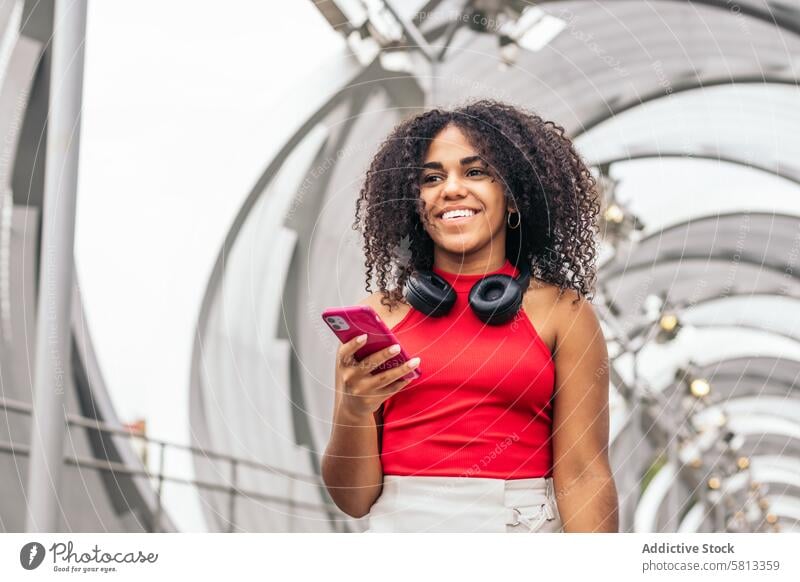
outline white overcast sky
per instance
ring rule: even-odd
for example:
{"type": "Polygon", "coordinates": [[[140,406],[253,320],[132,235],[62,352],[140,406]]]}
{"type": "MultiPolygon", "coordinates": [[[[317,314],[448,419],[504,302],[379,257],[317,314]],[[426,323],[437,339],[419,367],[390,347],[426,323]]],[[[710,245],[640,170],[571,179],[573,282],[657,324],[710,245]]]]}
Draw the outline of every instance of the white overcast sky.
{"type": "MultiPolygon", "coordinates": [[[[291,118],[289,104],[314,90],[313,80],[300,87],[330,50],[344,42],[329,27],[309,0],[287,2],[118,0],[90,2],[88,15],[76,245],[76,261],[88,322],[102,371],[122,421],[146,417],[151,436],[188,443],[188,383],[193,334],[206,283],[222,241],[239,206],[291,127],[303,120],[291,118]]],[[[651,227],[693,214],[747,207],[797,212],[796,188],[751,170],[723,168],[711,163],[694,162],[680,168],[683,190],[676,193],[674,171],[653,182],[651,164],[630,164],[619,192],[651,227]]],[[[183,530],[202,530],[194,498],[172,491],[167,505],[183,530]]]]}

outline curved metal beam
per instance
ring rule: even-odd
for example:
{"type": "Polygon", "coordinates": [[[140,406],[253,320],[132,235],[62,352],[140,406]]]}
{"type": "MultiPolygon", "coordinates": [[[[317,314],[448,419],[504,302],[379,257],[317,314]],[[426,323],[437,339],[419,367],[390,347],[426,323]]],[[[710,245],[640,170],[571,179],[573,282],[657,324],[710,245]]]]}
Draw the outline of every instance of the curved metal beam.
{"type": "Polygon", "coordinates": [[[732,8],[735,6],[743,14],[750,17],[768,24],[773,24],[796,35],[800,36],[800,11],[795,15],[797,20],[793,20],[780,13],[776,16],[774,12],[744,3],[734,3],[724,0],[657,0],[659,1],[680,2],[686,4],[692,4],[703,5],[733,13],[732,8]]]}
{"type": "Polygon", "coordinates": [[[640,244],[655,238],[661,238],[665,233],[685,227],[695,225],[700,222],[709,221],[717,221],[731,217],[743,216],[754,217],[770,217],[773,221],[776,219],[786,219],[795,222],[800,221],[800,216],[785,213],[781,213],[760,211],[752,211],[740,212],[730,212],[715,214],[709,214],[697,217],[689,221],[682,221],[665,227],[643,238],[639,242],[640,244]]]}
{"type": "MultiPolygon", "coordinates": [[[[741,13],[755,20],[779,27],[795,35],[800,36],[800,11],[795,19],[787,17],[785,13],[776,13],[750,5],[736,3],[735,5],[741,13]]],[[[723,10],[729,14],[733,14],[731,2],[724,0],[655,0],[661,2],[702,5],[716,9],[723,10]]],[[[433,40],[445,32],[450,23],[446,22],[427,31],[426,37],[433,40]]],[[[563,0],[540,0],[537,5],[542,6],[548,4],[554,4],[563,0]]],[[[631,3],[633,0],[623,0],[631,3]]],[[[425,11],[430,11],[426,5],[425,11]]],[[[430,4],[438,4],[438,1],[430,4]]]]}
{"type": "MultiPolygon", "coordinates": [[[[755,297],[772,298],[788,298],[800,302],[800,297],[796,297],[783,294],[765,292],[749,293],[741,293],[737,292],[724,295],[714,296],[703,298],[689,302],[685,301],[681,301],[677,303],[670,303],[668,311],[673,312],[689,311],[698,306],[706,304],[744,297],[751,298],[755,297]]],[[[755,325],[737,323],[736,326],[748,329],[767,332],[784,337],[793,341],[800,341],[800,335],[794,336],[768,328],[755,325]]],[[[636,337],[653,326],[652,322],[645,324],[637,324],[630,329],[629,336],[636,337]]],[[[725,323],[718,324],[690,323],[694,327],[712,328],[723,327],[733,327],[733,325],[725,323]]]]}
{"type": "Polygon", "coordinates": [[[738,329],[743,329],[762,332],[788,340],[792,342],[800,344],[800,335],[792,335],[782,332],[749,324],[737,323],[736,325],[730,324],[721,324],[717,325],[713,324],[692,324],[692,327],[704,329],[713,329],[715,330],[729,328],[733,330],[738,329]]]}
{"type": "Polygon", "coordinates": [[[672,91],[667,95],[661,87],[642,95],[636,101],[628,101],[608,107],[606,111],[584,122],[579,130],[570,136],[573,140],[590,131],[604,122],[626,111],[640,106],[646,103],[669,97],[679,93],[693,90],[725,85],[739,85],[752,84],[763,85],[767,84],[784,85],[795,87],[800,87],[800,80],[791,80],[773,75],[769,73],[765,73],[758,76],[752,76],[730,77],[700,81],[695,80],[681,81],[675,81],[671,86],[672,91]]]}
{"type": "Polygon", "coordinates": [[[800,376],[800,361],[780,356],[737,356],[721,358],[697,365],[697,373],[702,376],[712,376],[722,382],[734,375],[728,383],[732,383],[737,388],[743,381],[751,378],[756,379],[768,379],[771,386],[783,388],[784,395],[791,393],[798,384],[797,380],[800,376]],[[797,371],[794,375],[790,373],[785,376],[776,373],[775,370],[779,364],[787,365],[792,364],[797,371]],[[770,372],[767,376],[753,371],[760,361],[771,361],[770,372]]]}
{"type": "MultiPolygon", "coordinates": [[[[732,3],[743,14],[754,19],[773,25],[775,25],[796,35],[800,36],[800,11],[797,15],[797,20],[793,20],[780,13],[776,16],[774,12],[750,5],[741,3],[732,3]]],[[[703,5],[733,14],[731,2],[724,0],[655,0],[662,2],[703,5]]],[[[551,4],[562,1],[560,0],[540,0],[537,5],[551,4]]],[[[627,2],[632,3],[632,0],[621,0],[627,2]]]]}
{"type": "MultiPolygon", "coordinates": [[[[731,299],[760,297],[767,298],[788,298],[798,302],[798,307],[800,307],[800,297],[768,292],[744,293],[735,292],[724,295],[713,296],[699,299],[690,302],[684,301],[669,304],[669,312],[675,312],[690,311],[699,306],[717,302],[722,302],[731,299]]],[[[647,324],[638,324],[632,327],[629,333],[630,337],[636,337],[646,330],[652,327],[652,323],[647,324]]],[[[753,326],[748,326],[752,329],[767,331],[772,331],[768,328],[753,326]]],[[[710,324],[700,324],[701,327],[717,327],[710,324]]],[[[791,338],[800,342],[800,336],[791,338]]],[[[696,327],[698,324],[690,324],[696,327]]]]}
{"type": "MultiPolygon", "coordinates": [[[[638,243],[637,247],[633,248],[626,258],[630,259],[632,254],[649,241],[655,239],[662,240],[665,234],[681,229],[697,225],[703,222],[710,221],[718,222],[730,217],[742,217],[747,216],[751,218],[768,217],[774,222],[778,219],[784,219],[794,222],[800,222],[800,217],[784,213],[772,213],[760,212],[732,212],[701,216],[688,221],[681,221],[662,228],[642,238],[638,243]]],[[[660,245],[658,255],[660,263],[670,262],[676,260],[689,260],[702,259],[711,261],[726,256],[722,254],[716,255],[688,253],[681,249],[679,255],[673,256],[670,251],[662,251],[660,245]]],[[[607,279],[613,279],[622,274],[628,274],[644,267],[651,267],[655,264],[651,261],[646,265],[631,264],[626,261],[624,265],[613,268],[615,262],[620,262],[613,259],[605,264],[607,271],[607,279]]],[[[763,260],[758,265],[774,270],[773,266],[763,260]]],[[[755,264],[746,260],[744,256],[741,261],[747,264],[755,264]]],[[[798,274],[795,279],[800,278],[798,274]]]]}
{"type": "MultiPolygon", "coordinates": [[[[726,265],[730,262],[722,257],[709,257],[709,255],[703,255],[685,254],[682,256],[671,256],[663,259],[654,264],[642,263],[627,267],[623,270],[613,272],[604,281],[606,282],[618,279],[624,276],[638,275],[639,272],[658,266],[664,266],[670,264],[676,264],[692,262],[716,263],[724,260],[726,265]]],[[[754,266],[777,273],[784,273],[784,270],[770,265],[755,261],[748,260],[743,257],[738,262],[748,266],[754,266]]],[[[800,275],[791,277],[798,284],[800,284],[800,275]]]]}
{"type": "Polygon", "coordinates": [[[670,158],[681,159],[687,161],[698,159],[728,163],[749,168],[775,176],[789,181],[796,185],[800,185],[800,168],[794,169],[789,173],[780,174],[766,166],[753,161],[747,158],[726,154],[715,155],[704,153],[692,153],[688,155],[684,152],[674,151],[653,151],[636,152],[626,157],[616,157],[604,158],[599,161],[591,161],[592,165],[601,166],[640,160],[670,158]]]}

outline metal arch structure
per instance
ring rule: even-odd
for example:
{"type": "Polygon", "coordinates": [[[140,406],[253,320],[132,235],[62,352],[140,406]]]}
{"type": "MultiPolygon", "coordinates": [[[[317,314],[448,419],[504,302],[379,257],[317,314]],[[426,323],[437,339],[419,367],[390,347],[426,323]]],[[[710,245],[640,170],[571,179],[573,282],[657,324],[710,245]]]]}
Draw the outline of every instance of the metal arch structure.
{"type": "MultiPolygon", "coordinates": [[[[0,126],[6,139],[6,156],[0,170],[0,249],[0,394],[0,431],[4,435],[0,443],[0,472],[3,494],[0,504],[0,528],[11,533],[25,531],[25,510],[30,497],[28,469],[31,446],[31,407],[33,392],[31,364],[35,350],[37,289],[41,282],[39,256],[43,207],[44,167],[48,161],[42,145],[47,134],[48,104],[50,88],[54,1],[19,1],[5,2],[0,9],[0,37],[9,50],[0,88],[0,126]]],[[[58,503],[61,509],[56,531],[172,531],[176,528],[168,515],[162,511],[156,524],[157,503],[154,489],[147,478],[134,474],[146,472],[141,459],[128,438],[91,428],[93,422],[122,428],[100,370],[86,323],[85,311],[79,285],[76,279],[71,287],[58,291],[71,296],[69,337],[71,361],[64,363],[67,369],[64,390],[66,412],[85,421],[80,425],[70,424],[67,435],[71,446],[64,463],[58,503]],[[85,464],[67,463],[77,457],[85,464]]]]}
{"type": "Polygon", "coordinates": [[[688,157],[723,158],[768,171],[777,176],[797,180],[800,175],[796,160],[800,152],[800,145],[789,140],[779,152],[775,147],[775,132],[790,135],[800,129],[800,118],[797,114],[796,102],[800,97],[800,89],[792,84],[763,82],[756,83],[738,83],[689,90],[673,95],[672,98],[653,101],[643,100],[641,106],[605,121],[575,140],[583,155],[593,163],[613,159],[620,160],[642,154],[681,151],[688,157]],[[733,127],[749,136],[745,143],[732,143],[729,137],[733,127]],[[658,133],[658,144],[652,143],[653,132],[658,133]],[[776,127],[774,121],[780,119],[780,125],[776,127]],[[764,110],[770,112],[765,120],[764,110]]]}
{"type": "MultiPolygon", "coordinates": [[[[332,382],[332,345],[317,317],[325,305],[352,303],[365,293],[360,284],[358,241],[346,236],[358,177],[378,141],[398,118],[426,105],[459,101],[466,96],[489,95],[531,105],[544,116],[561,122],[572,136],[590,135],[603,121],[648,102],[712,85],[747,83],[797,85],[792,61],[800,49],[791,11],[772,19],[752,1],[743,15],[753,36],[753,47],[742,47],[737,34],[738,16],[720,10],[720,2],[658,2],[661,22],[648,21],[641,3],[615,1],[602,10],[578,0],[540,4],[553,16],[563,8],[581,14],[580,26],[558,36],[539,53],[523,53],[509,73],[496,70],[496,38],[437,22],[437,13],[465,3],[430,2],[422,6],[426,19],[402,19],[407,38],[389,44],[364,67],[345,51],[331,60],[337,66],[350,66],[337,82],[325,76],[314,81],[324,99],[307,109],[306,118],[255,184],[219,254],[200,315],[192,365],[191,418],[198,445],[228,447],[236,453],[245,445],[268,456],[278,449],[306,451],[296,465],[312,469],[328,435],[332,382]],[[248,318],[224,303],[224,291],[241,273],[229,266],[261,247],[271,247],[270,254],[257,254],[277,276],[269,300],[273,313],[255,318],[262,337],[253,340],[257,353],[273,367],[259,388],[269,396],[266,400],[251,399],[249,413],[228,400],[223,391],[238,393],[225,380],[225,371],[265,365],[213,347],[228,337],[240,339],[238,330],[208,324],[222,313],[245,326],[248,318]],[[438,32],[452,34],[448,57],[431,68],[410,58],[412,73],[393,74],[383,54],[411,49],[421,42],[417,31],[425,38],[425,55],[444,47],[436,44],[438,32]],[[232,418],[262,429],[273,440],[272,451],[236,439],[255,432],[229,424],[232,418]],[[248,233],[250,221],[265,220],[267,210],[284,213],[282,223],[273,221],[261,240],[248,233]],[[609,59],[603,59],[578,33],[590,29],[609,59]],[[677,27],[689,10],[700,15],[704,30],[696,22],[677,27]],[[285,165],[301,167],[293,178],[280,181],[285,165]],[[714,43],[696,43],[697,35],[713,36],[714,43]],[[674,35],[674,46],[654,47],[674,35]],[[627,75],[607,64],[615,58],[627,75]],[[643,38],[652,44],[652,50],[641,51],[643,38]],[[211,377],[205,371],[210,364],[219,368],[211,377]],[[776,38],[775,29],[789,32],[787,37],[776,38]],[[358,93],[345,89],[356,85],[366,90],[358,93]],[[254,414],[253,420],[238,419],[240,414],[254,414]],[[256,409],[270,405],[277,413],[256,409]],[[269,350],[282,354],[269,360],[269,350]],[[435,83],[425,78],[435,72],[435,83]],[[625,26],[637,35],[626,35],[625,26]]],[[[635,489],[652,459],[663,452],[664,442],[647,438],[647,416],[627,422],[615,440],[612,456],[626,491],[635,489]]],[[[249,507],[246,529],[277,530],[287,524],[261,507],[249,507]]],[[[702,481],[695,472],[677,471],[681,478],[675,489],[689,496],[702,481]]],[[[622,508],[623,528],[632,529],[639,496],[634,491],[622,508]]],[[[610,268],[600,274],[609,296],[628,285],[610,268]]],[[[304,525],[289,525],[301,530],[333,528],[328,516],[307,516],[304,525]]],[[[719,524],[694,510],[695,529],[713,530],[719,524]]],[[[224,499],[207,497],[210,521],[215,524],[224,499]]],[[[678,528],[678,521],[656,517],[649,523],[656,529],[678,528]]],[[[669,514],[677,500],[672,499],[656,505],[654,516],[669,514]]],[[[219,475],[220,468],[210,462],[196,467],[203,475],[219,475]]],[[[760,266],[753,259],[739,261],[751,274],[760,266]]],[[[349,529],[359,525],[338,516],[349,529]]],[[[741,161],[731,149],[730,161],[741,161]]],[[[721,267],[725,256],[713,260],[721,267]]],[[[674,268],[654,256],[668,270],[674,268]]],[[[679,288],[671,300],[682,297],[679,288]]]]}
{"type": "MultiPolygon", "coordinates": [[[[800,521],[789,509],[795,504],[800,491],[797,475],[791,472],[791,467],[796,466],[800,450],[800,410],[795,388],[800,370],[800,361],[777,358],[759,358],[742,357],[708,362],[695,372],[711,381],[714,387],[710,402],[691,420],[707,431],[712,431],[720,436],[728,431],[735,432],[739,440],[735,453],[748,460],[751,476],[739,469],[729,476],[730,491],[742,491],[750,476],[757,487],[771,492],[771,496],[762,498],[789,531],[796,531],[800,521]],[[769,458],[773,467],[788,467],[783,471],[765,471],[761,466],[769,458]]],[[[694,489],[678,512],[693,525],[681,521],[677,531],[696,531],[716,511],[702,494],[701,486],[720,474],[719,465],[714,463],[717,451],[709,449],[696,457],[701,462],[691,470],[672,461],[659,470],[659,476],[676,481],[681,474],[684,480],[691,479],[694,472],[694,489]],[[698,516],[688,517],[702,507],[703,519],[698,516]]],[[[656,487],[648,490],[637,510],[634,531],[651,531],[659,528],[659,517],[667,503],[667,489],[656,487]]],[[[679,401],[683,389],[670,385],[670,391],[664,398],[671,402],[679,401]]],[[[699,448],[690,440],[681,442],[681,448],[699,448]]],[[[696,439],[704,438],[701,433],[696,439]]]]}
{"type": "MultiPolygon", "coordinates": [[[[742,75],[732,79],[709,79],[702,82],[693,80],[676,83],[673,87],[670,94],[678,94],[690,91],[721,86],[751,84],[798,86],[797,81],[766,73],[758,75],[742,75]]],[[[576,139],[580,136],[589,132],[593,129],[616,116],[650,102],[657,101],[665,97],[664,92],[659,89],[639,96],[636,100],[614,104],[608,111],[587,120],[580,129],[572,136],[576,139]]]]}
{"type": "Polygon", "coordinates": [[[684,152],[654,148],[650,150],[643,149],[622,157],[613,157],[603,158],[594,164],[598,166],[610,166],[618,163],[641,160],[668,159],[696,159],[721,162],[752,169],[788,180],[794,184],[800,186],[800,173],[792,170],[777,173],[767,166],[743,157],[739,157],[733,154],[692,153],[688,154],[684,152]]]}
{"type": "Polygon", "coordinates": [[[636,246],[605,265],[604,278],[612,279],[628,274],[632,270],[647,268],[648,264],[676,260],[690,260],[694,258],[721,258],[729,261],[733,256],[727,241],[734,240],[743,233],[752,233],[753,237],[763,236],[769,243],[763,246],[756,245],[740,250],[735,249],[742,263],[752,263],[769,269],[787,273],[792,280],[800,277],[800,273],[795,274],[792,268],[797,257],[785,260],[783,250],[791,247],[800,223],[800,218],[791,215],[763,212],[739,212],[705,216],[689,221],[684,221],[670,226],[637,242],[636,246]],[[716,252],[702,252],[719,239],[722,249],[716,252]],[[695,243],[696,247],[687,251],[680,241],[682,237],[695,243]],[[781,238],[775,237],[776,230],[781,238]]]}
{"type": "MultiPolygon", "coordinates": [[[[793,304],[798,301],[800,297],[781,292],[756,292],[750,293],[730,292],[710,297],[706,296],[683,303],[679,302],[675,303],[670,302],[669,307],[671,311],[681,313],[682,318],[694,325],[702,327],[706,325],[702,316],[698,316],[693,312],[715,305],[719,306],[729,302],[744,299],[752,299],[775,300],[780,296],[781,300],[789,301],[793,304]]],[[[735,325],[740,325],[745,329],[754,329],[773,333],[791,340],[800,339],[800,335],[784,331],[778,326],[773,325],[769,322],[757,322],[753,324],[743,324],[738,320],[735,325]]],[[[648,325],[647,323],[640,323],[630,331],[631,336],[635,337],[645,332],[648,325]]],[[[792,310],[799,309],[800,305],[792,305],[792,310]]],[[[740,319],[736,314],[731,314],[731,318],[740,319]]],[[[723,322],[718,325],[725,325],[723,322]]]]}
{"type": "MultiPolygon", "coordinates": [[[[662,1],[646,4],[623,1],[598,5],[578,0],[543,3],[539,6],[551,15],[564,17],[568,22],[567,28],[543,49],[535,53],[521,52],[515,66],[508,71],[497,71],[497,39],[489,34],[472,34],[462,28],[452,44],[461,51],[439,66],[444,80],[456,75],[462,82],[451,87],[444,83],[437,90],[436,101],[446,102],[457,101],[467,82],[477,82],[487,94],[490,87],[502,88],[499,94],[531,106],[546,117],[558,120],[572,137],[576,137],[605,120],[642,102],[713,84],[746,82],[797,83],[792,54],[797,54],[800,38],[794,35],[780,36],[780,26],[758,20],[747,21],[750,44],[743,43],[739,17],[707,5],[697,6],[684,2],[662,1]],[[687,14],[700,17],[687,20],[687,14]]],[[[435,11],[420,24],[423,31],[438,24],[435,11]]],[[[458,3],[443,3],[438,9],[446,14],[458,3]]]]}
{"type": "MultiPolygon", "coordinates": [[[[796,503],[798,490],[788,483],[771,483],[756,469],[759,458],[771,455],[785,456],[788,462],[800,453],[800,417],[794,414],[782,420],[785,410],[775,397],[797,403],[798,394],[794,389],[800,369],[800,361],[783,358],[755,358],[742,356],[697,364],[698,357],[687,363],[693,377],[705,379],[713,388],[713,399],[700,405],[700,414],[693,414],[696,400],[687,395],[687,381],[679,377],[658,391],[658,416],[643,416],[647,434],[655,425],[661,444],[654,450],[666,450],[670,460],[659,470],[652,489],[648,489],[637,506],[633,522],[635,531],[691,531],[729,526],[729,521],[719,515],[726,512],[719,498],[709,500],[704,494],[720,495],[720,490],[704,491],[705,484],[726,474],[727,479],[719,482],[739,482],[746,477],[736,463],[753,463],[752,480],[760,494],[759,504],[771,509],[770,519],[780,520],[786,530],[797,531],[800,524],[789,509],[796,503]],[[694,429],[681,437],[678,448],[657,421],[662,416],[684,418],[691,427],[717,406],[726,410],[724,423],[703,428],[720,432],[724,425],[737,434],[739,441],[728,452],[739,456],[735,463],[729,459],[727,468],[712,460],[723,455],[694,429]],[[761,424],[756,424],[751,407],[742,406],[748,397],[762,396],[761,424]],[[695,449],[692,468],[680,462],[680,449],[695,449]],[[692,515],[692,526],[676,522],[677,515],[692,515]],[[779,503],[763,492],[782,488],[779,503]],[[697,515],[694,506],[702,508],[703,520],[697,515]],[[665,489],[664,480],[676,482],[665,489]],[[686,409],[686,399],[693,405],[686,409]]],[[[633,281],[648,281],[647,292],[665,297],[665,310],[682,318],[687,307],[736,295],[767,294],[797,298],[800,284],[784,254],[800,225],[800,217],[766,213],[730,214],[702,217],[666,227],[637,242],[630,251],[603,265],[604,293],[615,300],[619,321],[635,322],[636,302],[629,299],[633,281]],[[678,288],[673,282],[688,280],[679,273],[694,261],[702,264],[712,283],[708,288],[691,285],[678,288]],[[750,265],[753,285],[733,292],[738,280],[729,277],[723,285],[714,285],[732,265],[750,265]],[[754,238],[763,237],[770,243],[729,244],[741,234],[741,224],[746,224],[746,233],[754,238]],[[769,271],[778,274],[777,282],[783,284],[780,295],[776,294],[776,279],[762,276],[769,271]],[[614,289],[625,289],[628,295],[619,299],[614,289]],[[713,269],[723,272],[715,279],[713,269]],[[653,276],[656,266],[663,271],[653,276]]],[[[630,339],[641,337],[652,325],[624,325],[630,339]]],[[[714,320],[709,326],[721,330],[726,323],[714,320]]],[[[742,486],[727,491],[726,495],[742,494],[742,486]]],[[[723,497],[724,501],[734,504],[746,502],[723,497]]],[[[745,520],[737,509],[728,513],[745,520]]],[[[765,325],[763,331],[779,333],[765,325]]],[[[797,342],[797,337],[789,335],[787,339],[797,342]]]]}
{"type": "Polygon", "coordinates": [[[797,217],[759,212],[750,214],[734,213],[706,216],[672,225],[653,233],[603,265],[601,272],[604,294],[614,302],[622,320],[629,323],[621,325],[628,334],[641,334],[643,326],[627,315],[641,308],[646,294],[667,296],[670,303],[680,310],[686,303],[697,304],[705,300],[716,299],[733,294],[745,295],[777,293],[791,297],[800,297],[800,281],[791,261],[784,261],[784,249],[792,246],[793,234],[800,225],[797,217]],[[754,237],[770,238],[770,245],[749,244],[750,251],[745,250],[746,244],[733,245],[717,242],[736,240],[743,228],[754,237]],[[687,248],[686,240],[691,240],[693,247],[687,248]],[[710,251],[716,245],[721,248],[710,251]]]}
{"type": "MultiPolygon", "coordinates": [[[[776,26],[793,34],[800,35],[800,17],[788,7],[777,6],[771,9],[769,0],[746,0],[742,2],[736,2],[735,7],[725,0],[655,0],[659,2],[692,3],[726,11],[734,14],[739,12],[748,17],[776,26]]],[[[427,4],[419,10],[419,14],[425,14],[437,8],[442,4],[441,0],[435,0],[427,4]]],[[[429,37],[437,38],[447,30],[447,26],[439,26],[429,31],[429,37]]],[[[537,5],[554,4],[565,0],[540,0],[537,5]]],[[[417,18],[413,20],[418,26],[421,20],[417,18]]],[[[613,0],[629,2],[633,0],[613,0]]]]}
{"type": "MultiPolygon", "coordinates": [[[[660,2],[681,2],[707,6],[734,14],[740,13],[746,16],[763,22],[800,36],[800,17],[797,12],[787,7],[781,10],[779,5],[771,8],[769,0],[746,0],[742,2],[736,2],[735,7],[725,0],[656,0],[660,2]]],[[[543,3],[553,3],[561,0],[543,0],[543,3]]],[[[631,0],[612,0],[617,2],[631,0]]]]}
{"type": "MultiPolygon", "coordinates": [[[[737,2],[736,5],[743,15],[755,18],[770,24],[774,24],[783,30],[789,31],[796,35],[800,35],[800,17],[795,9],[793,12],[788,6],[782,7],[775,3],[768,0],[746,0],[743,2],[737,2]]],[[[703,4],[717,8],[732,11],[734,10],[730,3],[723,0],[691,0],[697,4],[703,4]]],[[[687,0],[670,0],[673,1],[689,1],[687,0]]]]}

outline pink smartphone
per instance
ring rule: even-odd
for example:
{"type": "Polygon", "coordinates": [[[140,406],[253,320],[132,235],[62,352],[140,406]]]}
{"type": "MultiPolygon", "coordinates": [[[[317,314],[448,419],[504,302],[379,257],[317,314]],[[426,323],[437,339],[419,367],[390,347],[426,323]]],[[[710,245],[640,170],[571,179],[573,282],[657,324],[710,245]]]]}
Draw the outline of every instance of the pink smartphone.
{"type": "MultiPolygon", "coordinates": [[[[368,306],[357,305],[345,307],[329,308],[323,311],[322,318],[331,329],[335,333],[342,343],[346,343],[356,336],[366,333],[367,337],[366,343],[354,353],[354,358],[359,361],[374,353],[398,342],[396,337],[372,308],[368,306]]],[[[403,364],[409,359],[401,345],[401,351],[395,356],[384,362],[370,373],[374,375],[403,364]]],[[[422,373],[418,366],[402,378],[412,380],[421,377],[422,373]]]]}

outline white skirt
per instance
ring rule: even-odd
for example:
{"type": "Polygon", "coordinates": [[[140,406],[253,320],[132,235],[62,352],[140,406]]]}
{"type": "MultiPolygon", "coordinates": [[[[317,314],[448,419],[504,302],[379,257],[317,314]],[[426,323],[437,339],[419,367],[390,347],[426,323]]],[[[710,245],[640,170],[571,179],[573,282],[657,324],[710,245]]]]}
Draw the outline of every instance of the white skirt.
{"type": "Polygon", "coordinates": [[[367,516],[368,528],[364,533],[393,532],[463,532],[554,533],[563,531],[551,477],[506,480],[490,478],[409,476],[385,475],[381,494],[367,516]]]}

